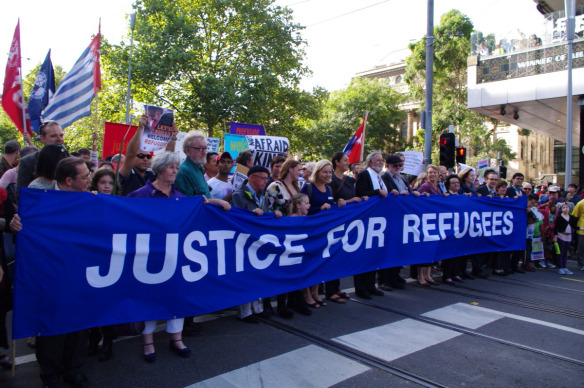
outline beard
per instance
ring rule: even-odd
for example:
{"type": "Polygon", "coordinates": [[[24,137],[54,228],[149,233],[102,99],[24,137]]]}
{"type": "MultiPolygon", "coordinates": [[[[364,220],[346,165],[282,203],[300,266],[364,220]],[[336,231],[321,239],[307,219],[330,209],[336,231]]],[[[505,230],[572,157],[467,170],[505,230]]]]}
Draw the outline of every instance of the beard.
{"type": "Polygon", "coordinates": [[[370,167],[379,174],[382,170],[382,166],[378,166],[374,165],[370,167]]]}

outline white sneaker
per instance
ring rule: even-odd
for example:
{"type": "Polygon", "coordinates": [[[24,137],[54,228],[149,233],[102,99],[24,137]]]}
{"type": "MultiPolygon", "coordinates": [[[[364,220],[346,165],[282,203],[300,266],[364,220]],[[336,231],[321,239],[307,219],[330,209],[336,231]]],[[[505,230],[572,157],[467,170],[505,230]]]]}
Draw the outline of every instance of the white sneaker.
{"type": "Polygon", "coordinates": [[[548,267],[546,268],[555,268],[557,267],[553,264],[549,262],[547,262],[544,264],[548,267]]]}
{"type": "Polygon", "coordinates": [[[584,271],[584,266],[581,266],[579,269],[579,270],[584,271]]]}
{"type": "Polygon", "coordinates": [[[566,268],[564,270],[564,274],[567,275],[572,275],[573,273],[569,270],[566,268]]]}
{"type": "Polygon", "coordinates": [[[557,273],[562,275],[566,274],[565,271],[565,269],[561,268],[559,268],[557,272],[557,273]]]}
{"type": "Polygon", "coordinates": [[[546,268],[546,266],[544,262],[540,260],[540,261],[537,262],[537,267],[540,268],[546,268]]]}

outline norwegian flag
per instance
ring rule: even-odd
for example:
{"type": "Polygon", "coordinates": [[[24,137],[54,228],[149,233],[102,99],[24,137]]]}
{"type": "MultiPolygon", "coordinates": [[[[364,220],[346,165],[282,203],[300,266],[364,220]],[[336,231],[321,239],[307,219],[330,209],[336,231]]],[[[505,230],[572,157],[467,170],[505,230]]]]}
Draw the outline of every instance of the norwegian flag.
{"type": "Polygon", "coordinates": [[[25,126],[30,134],[30,122],[27,111],[22,87],[21,68],[20,30],[18,21],[13,38],[7,62],[4,83],[2,99],[2,107],[21,133],[24,133],[25,126]]]}
{"type": "Polygon", "coordinates": [[[348,157],[350,164],[359,163],[362,159],[362,146],[364,142],[364,135],[366,124],[368,117],[368,112],[366,112],[365,116],[360,126],[354,135],[353,135],[344,148],[343,151],[348,157]]]}

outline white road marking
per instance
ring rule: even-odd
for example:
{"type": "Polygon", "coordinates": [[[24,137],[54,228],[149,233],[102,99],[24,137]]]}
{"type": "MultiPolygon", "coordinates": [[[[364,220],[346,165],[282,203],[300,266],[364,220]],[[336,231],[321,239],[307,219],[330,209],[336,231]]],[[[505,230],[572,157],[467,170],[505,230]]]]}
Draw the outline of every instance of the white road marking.
{"type": "Polygon", "coordinates": [[[284,388],[291,387],[316,388],[328,387],[339,383],[347,379],[362,373],[370,369],[364,365],[314,345],[311,345],[271,358],[258,362],[188,386],[187,388],[223,388],[246,387],[265,387],[284,388]]]}

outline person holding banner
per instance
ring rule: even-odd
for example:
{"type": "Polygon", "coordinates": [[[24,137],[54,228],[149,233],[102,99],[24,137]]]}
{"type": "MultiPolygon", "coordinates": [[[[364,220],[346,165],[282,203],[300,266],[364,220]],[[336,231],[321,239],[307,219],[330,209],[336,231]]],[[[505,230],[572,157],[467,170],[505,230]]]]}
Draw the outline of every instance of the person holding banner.
{"type": "MultiPolygon", "coordinates": [[[[458,257],[453,257],[448,259],[442,260],[442,270],[443,274],[442,279],[443,284],[455,285],[455,282],[464,283],[464,281],[461,277],[463,270],[463,266],[466,262],[466,256],[460,256],[458,257]]],[[[459,195],[460,179],[457,175],[453,174],[447,177],[444,182],[444,185],[447,190],[447,195],[459,195]]]]}
{"type": "Polygon", "coordinates": [[[476,194],[474,183],[476,178],[476,172],[471,168],[466,168],[461,171],[458,175],[460,179],[460,183],[459,194],[474,195],[476,194]]]}
{"type": "MultiPolygon", "coordinates": [[[[270,212],[265,188],[269,177],[269,170],[263,166],[255,165],[248,170],[248,178],[241,187],[234,191],[230,201],[232,206],[251,211],[260,217],[265,213],[270,212]]],[[[269,313],[264,313],[262,299],[250,302],[237,306],[237,316],[242,322],[251,323],[260,323],[254,314],[269,318],[269,313]]],[[[281,217],[282,213],[277,210],[274,213],[276,217],[281,217]]]]}
{"type": "Polygon", "coordinates": [[[198,131],[191,131],[183,138],[183,150],[187,157],[182,163],[178,174],[176,178],[176,187],[186,196],[193,196],[202,195],[210,199],[210,193],[208,184],[204,177],[204,164],[206,160],[207,147],[206,140],[202,132],[198,131]]]}
{"type": "MultiPolygon", "coordinates": [[[[381,151],[374,151],[367,156],[366,161],[367,169],[359,173],[356,180],[356,195],[360,197],[367,196],[367,197],[378,196],[385,198],[388,194],[387,188],[380,175],[384,164],[384,160],[381,151]]],[[[372,299],[371,295],[383,296],[385,294],[375,287],[375,271],[371,271],[365,273],[354,275],[355,294],[359,297],[365,299],[372,299]]]]}
{"type": "MultiPolygon", "coordinates": [[[[179,198],[185,196],[175,188],[174,183],[178,173],[180,162],[180,157],[175,153],[166,151],[157,155],[152,161],[152,170],[157,177],[154,181],[149,181],[141,188],[127,195],[130,198],[179,198]]],[[[169,349],[181,357],[186,358],[190,356],[191,350],[182,343],[182,336],[184,317],[166,320],[166,330],[170,335],[169,349]]],[[[145,322],[145,328],[142,333],[143,343],[143,356],[145,361],[151,363],[157,360],[153,342],[153,334],[156,328],[156,320],[145,322]]]]}
{"type": "MultiPolygon", "coordinates": [[[[88,378],[80,371],[86,362],[87,354],[87,330],[73,332],[51,336],[41,335],[36,338],[36,356],[41,372],[41,378],[46,386],[53,387],[61,386],[61,378],[66,382],[76,387],[89,387],[88,378]]],[[[55,174],[54,190],[86,192],[89,184],[90,173],[83,159],[76,157],[67,157],[58,163],[55,174]]],[[[14,232],[22,231],[22,224],[19,215],[15,214],[10,223],[10,229],[14,232]]]]}

